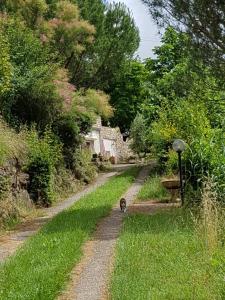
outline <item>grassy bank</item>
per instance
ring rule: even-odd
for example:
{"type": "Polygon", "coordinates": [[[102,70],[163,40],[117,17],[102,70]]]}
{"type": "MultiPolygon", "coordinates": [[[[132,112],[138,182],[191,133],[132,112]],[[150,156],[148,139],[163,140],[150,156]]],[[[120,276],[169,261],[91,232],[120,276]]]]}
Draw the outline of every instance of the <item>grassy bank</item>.
{"type": "Polygon", "coordinates": [[[0,299],[19,299],[23,300],[46,299],[54,299],[63,288],[69,277],[70,272],[74,266],[79,260],[82,254],[81,248],[85,241],[89,239],[95,228],[98,221],[109,213],[112,207],[131,184],[138,172],[138,168],[132,168],[121,175],[111,179],[106,184],[90,194],[86,196],[72,207],[56,216],[37,234],[27,241],[23,247],[9,260],[0,268],[0,299]]]}
{"type": "Polygon", "coordinates": [[[118,242],[117,246],[115,267],[111,284],[111,299],[116,300],[156,300],[177,299],[214,300],[225,299],[225,248],[218,247],[212,254],[205,250],[201,241],[197,235],[191,220],[190,216],[184,216],[178,209],[171,212],[161,212],[155,215],[150,216],[142,215],[131,216],[126,218],[123,231],[118,242]]]}
{"type": "Polygon", "coordinates": [[[160,201],[165,201],[165,200],[170,198],[170,196],[167,191],[162,185],[160,176],[156,174],[153,174],[148,178],[138,194],[137,199],[137,201],[147,201],[151,200],[160,201]]]}

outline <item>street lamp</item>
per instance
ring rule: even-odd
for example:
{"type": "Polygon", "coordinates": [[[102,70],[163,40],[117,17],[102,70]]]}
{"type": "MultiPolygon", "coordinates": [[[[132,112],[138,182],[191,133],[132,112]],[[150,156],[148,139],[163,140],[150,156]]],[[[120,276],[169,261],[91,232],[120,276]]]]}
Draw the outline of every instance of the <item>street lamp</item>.
{"type": "Polygon", "coordinates": [[[183,183],[182,168],[182,164],[181,155],[184,150],[185,150],[186,146],[184,141],[180,139],[175,139],[172,145],[173,150],[177,152],[178,154],[179,169],[180,177],[180,189],[181,203],[183,207],[184,201],[184,188],[183,183]]]}

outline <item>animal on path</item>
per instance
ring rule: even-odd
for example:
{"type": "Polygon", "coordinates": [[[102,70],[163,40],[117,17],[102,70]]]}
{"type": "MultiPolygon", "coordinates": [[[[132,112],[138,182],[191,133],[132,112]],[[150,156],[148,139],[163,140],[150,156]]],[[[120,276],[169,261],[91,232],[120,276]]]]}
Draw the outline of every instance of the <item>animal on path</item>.
{"type": "Polygon", "coordinates": [[[120,207],[121,211],[125,213],[127,208],[126,205],[126,199],[125,198],[121,198],[120,201],[120,207]]]}

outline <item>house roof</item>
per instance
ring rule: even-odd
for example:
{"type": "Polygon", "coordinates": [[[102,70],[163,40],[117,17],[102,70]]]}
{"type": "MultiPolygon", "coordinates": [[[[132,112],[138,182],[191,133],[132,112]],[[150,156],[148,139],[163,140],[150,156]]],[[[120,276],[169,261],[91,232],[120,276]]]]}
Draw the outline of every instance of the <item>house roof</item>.
{"type": "Polygon", "coordinates": [[[115,140],[117,139],[117,135],[118,133],[117,128],[114,128],[102,126],[101,129],[101,134],[102,138],[107,139],[115,140]]]}

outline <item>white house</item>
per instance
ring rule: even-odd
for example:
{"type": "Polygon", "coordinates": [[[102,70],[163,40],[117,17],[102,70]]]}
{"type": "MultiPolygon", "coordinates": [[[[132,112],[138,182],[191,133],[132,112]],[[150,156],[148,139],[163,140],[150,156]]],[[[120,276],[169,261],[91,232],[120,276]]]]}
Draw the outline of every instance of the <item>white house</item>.
{"type": "Polygon", "coordinates": [[[119,127],[115,128],[107,127],[102,125],[101,118],[99,117],[96,122],[92,128],[91,132],[85,136],[85,142],[87,148],[91,149],[92,153],[100,154],[107,158],[114,157],[116,162],[123,161],[129,157],[133,153],[129,148],[129,143],[123,141],[123,137],[120,131],[119,127]]]}

